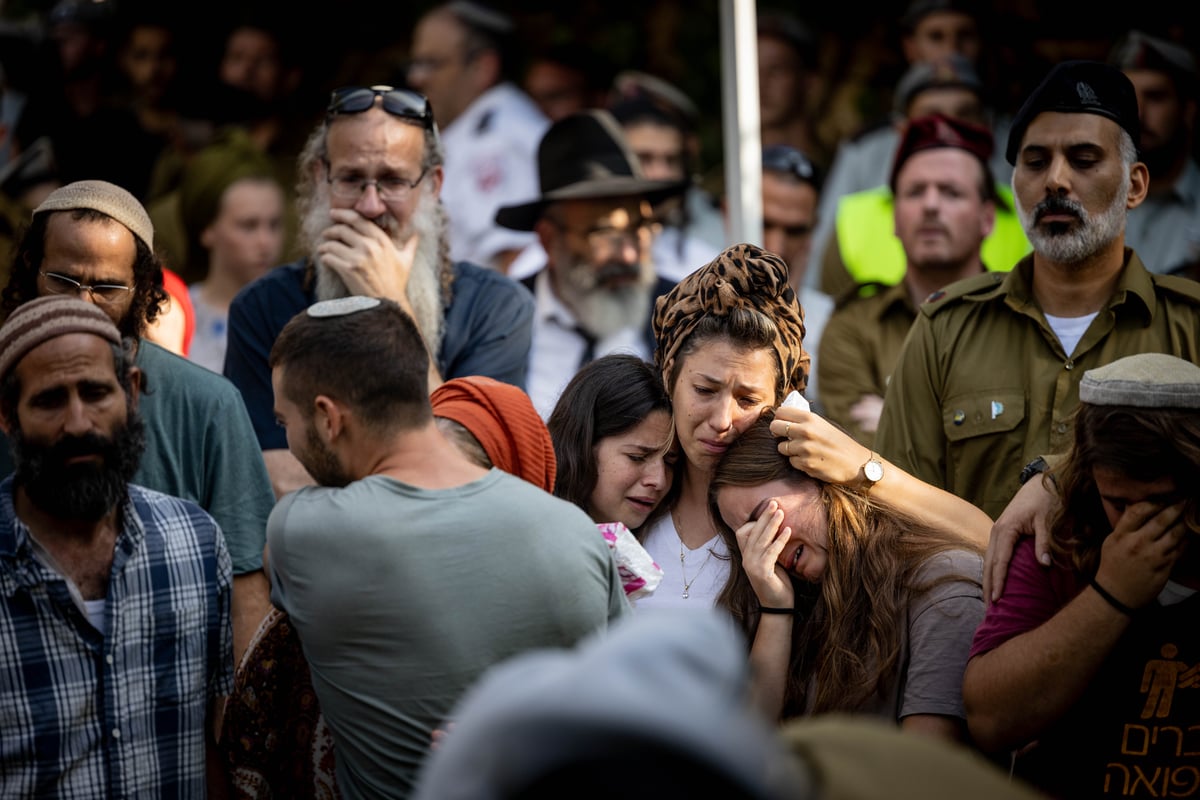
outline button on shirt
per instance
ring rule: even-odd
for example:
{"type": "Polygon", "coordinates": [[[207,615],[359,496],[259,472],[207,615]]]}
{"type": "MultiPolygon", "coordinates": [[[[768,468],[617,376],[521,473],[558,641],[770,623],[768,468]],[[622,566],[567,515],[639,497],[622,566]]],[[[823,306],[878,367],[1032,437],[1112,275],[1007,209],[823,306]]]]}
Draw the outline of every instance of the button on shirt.
{"type": "Polygon", "coordinates": [[[1126,247],[1126,263],[1111,296],[1070,354],[1066,352],[1033,298],[1033,256],[1023,259],[1010,274],[990,273],[951,284],[942,299],[922,305],[890,381],[875,442],[876,450],[897,466],[978,506],[995,520],[1019,487],[1019,472],[1034,456],[1065,452],[1072,444],[1071,416],[1079,402],[1079,382],[1086,371],[1125,356],[1148,352],[1166,353],[1197,363],[1200,359],[1200,285],[1188,279],[1148,274],[1138,255],[1126,247]]]}
{"type": "Polygon", "coordinates": [[[72,584],[36,555],[35,541],[14,513],[12,478],[0,483],[0,765],[0,797],[148,797],[205,798],[206,713],[211,700],[231,691],[233,670],[230,613],[231,561],[214,520],[194,504],[132,485],[121,515],[125,521],[116,541],[106,600],[106,634],[93,627],[72,584]]]}

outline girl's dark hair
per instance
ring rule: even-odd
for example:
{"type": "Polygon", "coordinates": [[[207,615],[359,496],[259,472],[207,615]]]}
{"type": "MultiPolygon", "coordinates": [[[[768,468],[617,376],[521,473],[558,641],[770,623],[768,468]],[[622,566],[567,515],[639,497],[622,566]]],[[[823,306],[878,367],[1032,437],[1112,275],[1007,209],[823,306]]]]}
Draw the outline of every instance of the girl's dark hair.
{"type": "MultiPolygon", "coordinates": [[[[670,400],[655,366],[636,356],[627,354],[610,354],[594,360],[580,369],[563,390],[547,423],[552,440],[558,467],[554,494],[587,510],[598,476],[595,449],[600,440],[626,432],[646,419],[651,412],[661,410],[671,414],[670,400]]],[[[668,500],[663,500],[658,509],[668,509],[668,500]]]]}

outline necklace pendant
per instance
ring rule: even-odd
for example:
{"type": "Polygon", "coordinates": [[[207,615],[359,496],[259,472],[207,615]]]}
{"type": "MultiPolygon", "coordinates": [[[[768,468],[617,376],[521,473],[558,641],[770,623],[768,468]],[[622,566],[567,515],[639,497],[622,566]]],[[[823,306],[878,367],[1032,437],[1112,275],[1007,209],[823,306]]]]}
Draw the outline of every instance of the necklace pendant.
{"type": "Polygon", "coordinates": [[[685,588],[682,594],[682,598],[684,599],[688,599],[689,597],[689,593],[687,589],[685,588]]]}

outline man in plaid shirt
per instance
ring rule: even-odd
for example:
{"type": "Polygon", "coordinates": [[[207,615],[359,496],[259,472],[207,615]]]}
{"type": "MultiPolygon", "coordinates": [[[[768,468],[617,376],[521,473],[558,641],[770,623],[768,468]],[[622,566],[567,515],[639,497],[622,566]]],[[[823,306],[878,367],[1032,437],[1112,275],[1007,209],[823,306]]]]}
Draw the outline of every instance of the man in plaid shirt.
{"type": "Polygon", "coordinates": [[[144,446],[144,430],[136,409],[142,378],[126,342],[106,314],[94,305],[63,294],[23,303],[0,328],[0,425],[10,437],[17,470],[0,484],[0,797],[205,797],[207,789],[206,760],[215,702],[230,690],[233,669],[230,613],[231,561],[218,525],[196,504],[129,484],[144,446]]]}

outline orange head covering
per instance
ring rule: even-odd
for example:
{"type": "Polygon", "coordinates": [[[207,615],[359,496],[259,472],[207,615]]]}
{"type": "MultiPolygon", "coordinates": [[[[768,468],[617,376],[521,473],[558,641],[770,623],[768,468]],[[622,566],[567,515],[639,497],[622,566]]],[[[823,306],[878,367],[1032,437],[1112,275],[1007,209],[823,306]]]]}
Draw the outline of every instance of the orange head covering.
{"type": "Polygon", "coordinates": [[[526,393],[517,387],[484,376],[470,376],[450,379],[431,392],[431,401],[434,415],[452,420],[464,426],[480,443],[494,466],[524,479],[551,493],[554,489],[556,463],[552,440],[547,428],[526,393]]]}

